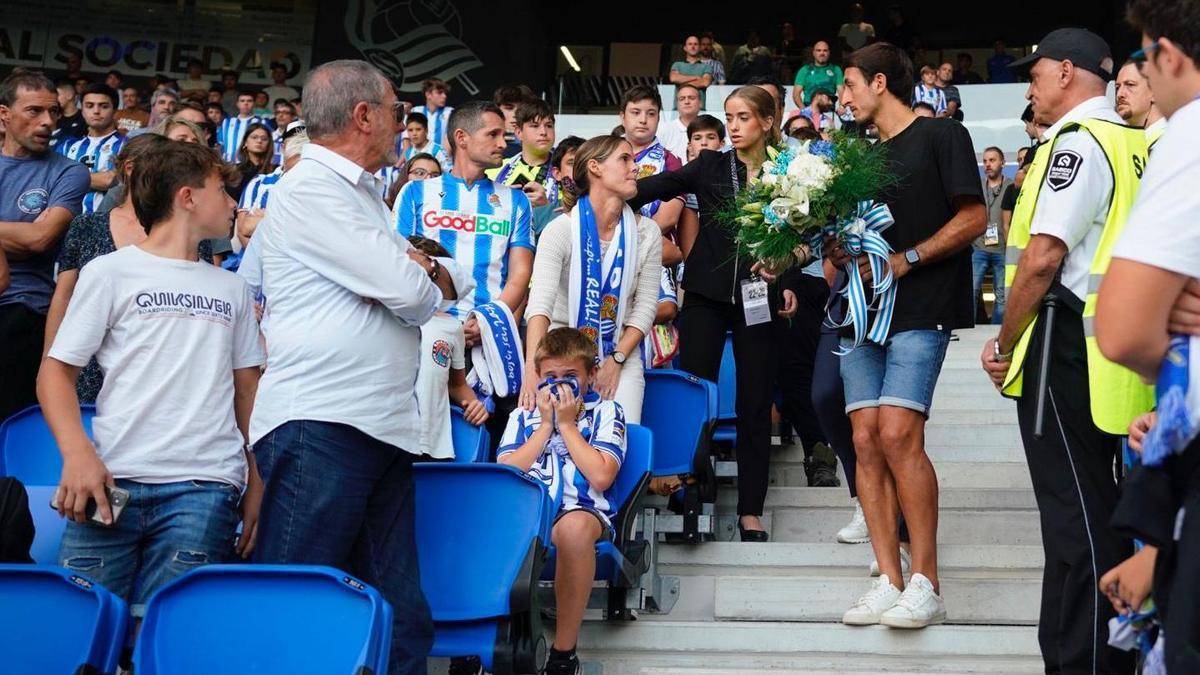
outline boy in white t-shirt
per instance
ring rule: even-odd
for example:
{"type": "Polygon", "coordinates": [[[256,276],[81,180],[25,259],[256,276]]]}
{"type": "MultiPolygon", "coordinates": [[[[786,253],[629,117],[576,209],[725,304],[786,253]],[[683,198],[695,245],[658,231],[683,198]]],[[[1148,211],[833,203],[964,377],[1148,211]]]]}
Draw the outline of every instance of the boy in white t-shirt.
{"type": "MultiPolygon", "coordinates": [[[[484,424],[490,415],[466,380],[465,341],[461,322],[444,312],[439,311],[421,327],[421,350],[416,391],[421,422],[421,452],[435,459],[452,459],[454,455],[451,427],[450,401],[463,408],[464,419],[475,426],[484,424]]],[[[432,258],[449,258],[449,252],[434,240],[413,235],[409,240],[413,247],[432,258]]]]}
{"type": "Polygon", "coordinates": [[[80,274],[72,300],[38,377],[38,398],[63,456],[63,471],[54,502],[62,515],[70,518],[59,553],[60,566],[85,574],[132,604],[144,603],[160,586],[202,564],[224,562],[235,553],[247,557],[254,545],[262,487],[252,456],[245,451],[246,433],[264,354],[259,342],[253,299],[242,278],[198,260],[196,251],[200,241],[227,235],[235,206],[224,186],[237,175],[213,150],[195,144],[170,143],[139,158],[129,182],[135,214],[148,232],[147,240],[93,260],[80,274]],[[94,355],[105,375],[90,441],[81,423],[75,382],[80,370],[94,355]],[[108,495],[120,496],[125,507],[115,515],[108,495]],[[235,535],[239,519],[244,524],[240,538],[235,535]]]}

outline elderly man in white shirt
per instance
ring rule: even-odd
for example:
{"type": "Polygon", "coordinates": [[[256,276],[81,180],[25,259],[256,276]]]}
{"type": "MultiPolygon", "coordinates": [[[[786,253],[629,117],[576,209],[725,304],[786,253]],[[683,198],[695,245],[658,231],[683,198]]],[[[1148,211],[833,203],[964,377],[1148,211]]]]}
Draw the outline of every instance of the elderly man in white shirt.
{"type": "Polygon", "coordinates": [[[267,563],[322,564],[342,568],[378,588],[395,610],[389,674],[423,673],[433,634],[430,612],[419,583],[411,467],[420,448],[415,386],[418,369],[419,329],[455,292],[450,271],[417,251],[393,231],[374,171],[388,163],[394,146],[396,94],[382,74],[364,61],[333,61],[312,71],[304,87],[303,106],[310,140],[299,161],[273,188],[269,210],[258,229],[264,293],[272,321],[264,328],[269,360],[257,393],[250,435],[265,485],[256,561],[267,563]]]}

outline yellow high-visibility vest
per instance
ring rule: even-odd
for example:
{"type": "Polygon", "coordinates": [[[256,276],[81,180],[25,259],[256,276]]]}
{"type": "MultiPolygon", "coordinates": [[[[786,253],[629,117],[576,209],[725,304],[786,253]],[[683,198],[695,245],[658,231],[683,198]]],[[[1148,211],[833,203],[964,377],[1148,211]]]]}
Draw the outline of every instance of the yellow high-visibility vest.
{"type": "MultiPolygon", "coordinates": [[[[1005,276],[1007,287],[1013,283],[1021,254],[1031,238],[1030,229],[1039,194],[1053,154],[1054,141],[1063,133],[1090,133],[1102,149],[1111,168],[1114,181],[1112,198],[1099,245],[1091,263],[1086,296],[1082,315],[1087,353],[1091,415],[1098,429],[1116,435],[1126,435],[1129,424],[1135,417],[1152,409],[1154,402],[1153,388],[1143,383],[1137,374],[1104,358],[1095,340],[1094,321],[1099,288],[1111,260],[1112,249],[1123,231],[1129,211],[1134,202],[1149,153],[1144,130],[1096,119],[1087,119],[1064,125],[1057,135],[1038,147],[1027,173],[1012,216],[1007,243],[1005,276]]],[[[1036,317],[1019,337],[1002,391],[1007,397],[1018,398],[1023,394],[1023,369],[1032,335],[1037,323],[1036,317]]]]}

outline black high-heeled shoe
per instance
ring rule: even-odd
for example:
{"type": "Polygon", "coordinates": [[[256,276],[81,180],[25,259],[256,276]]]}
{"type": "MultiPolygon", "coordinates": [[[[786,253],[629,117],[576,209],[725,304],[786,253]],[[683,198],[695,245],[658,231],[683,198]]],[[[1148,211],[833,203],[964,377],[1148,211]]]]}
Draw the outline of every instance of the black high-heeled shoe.
{"type": "Polygon", "coordinates": [[[738,526],[741,542],[766,542],[770,539],[768,533],[764,530],[746,529],[739,520],[738,526]]]}

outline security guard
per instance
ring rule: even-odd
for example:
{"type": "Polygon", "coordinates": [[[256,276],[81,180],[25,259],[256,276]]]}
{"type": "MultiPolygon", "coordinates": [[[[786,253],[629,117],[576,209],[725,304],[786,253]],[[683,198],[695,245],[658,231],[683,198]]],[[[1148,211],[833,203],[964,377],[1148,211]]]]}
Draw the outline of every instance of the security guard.
{"type": "Polygon", "coordinates": [[[1114,468],[1129,421],[1152,406],[1152,392],[1131,372],[1102,358],[1091,331],[1097,291],[1137,191],[1148,154],[1144,129],[1125,126],[1105,97],[1106,83],[1113,78],[1113,63],[1108,46],[1099,36],[1082,29],[1059,29],[1048,34],[1033,54],[1011,65],[1029,72],[1028,96],[1038,122],[1050,125],[1041,138],[1011,220],[1006,276],[1009,295],[1000,335],[986,344],[982,359],[984,368],[1005,395],[1017,399],[1018,418],[1039,510],[1045,558],[1038,638],[1048,674],[1132,674],[1133,656],[1107,646],[1107,622],[1115,612],[1098,590],[1099,576],[1129,555],[1133,547],[1108,526],[1118,495],[1114,468]],[[1044,396],[1038,394],[1043,347],[1049,342],[1048,386],[1044,396]],[[1034,430],[1040,401],[1044,401],[1041,435],[1034,430]]]}

